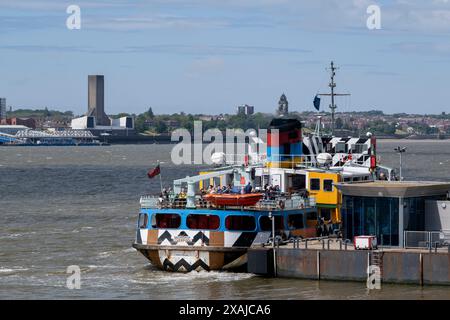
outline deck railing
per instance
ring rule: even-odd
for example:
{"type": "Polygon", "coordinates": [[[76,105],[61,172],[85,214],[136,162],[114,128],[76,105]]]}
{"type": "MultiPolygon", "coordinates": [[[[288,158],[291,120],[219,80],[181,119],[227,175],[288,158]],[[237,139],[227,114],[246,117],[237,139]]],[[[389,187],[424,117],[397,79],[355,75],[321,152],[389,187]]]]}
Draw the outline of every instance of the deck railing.
{"type": "Polygon", "coordinates": [[[441,246],[445,243],[446,238],[444,233],[439,231],[404,231],[404,247],[407,248],[426,249],[430,249],[437,245],[437,246],[441,246]]]}
{"type": "MultiPolygon", "coordinates": [[[[274,211],[279,210],[288,210],[315,207],[316,203],[315,197],[303,197],[299,195],[282,195],[272,198],[264,198],[252,206],[221,206],[220,209],[231,208],[245,208],[249,210],[265,210],[263,211],[272,210],[274,211]]],[[[171,197],[167,198],[149,195],[145,195],[140,197],[140,204],[142,208],[150,208],[165,209],[169,208],[174,209],[182,209],[186,208],[187,201],[186,198],[175,198],[171,197]]],[[[204,199],[201,195],[197,195],[195,201],[196,208],[215,208],[212,204],[204,199]]]]}

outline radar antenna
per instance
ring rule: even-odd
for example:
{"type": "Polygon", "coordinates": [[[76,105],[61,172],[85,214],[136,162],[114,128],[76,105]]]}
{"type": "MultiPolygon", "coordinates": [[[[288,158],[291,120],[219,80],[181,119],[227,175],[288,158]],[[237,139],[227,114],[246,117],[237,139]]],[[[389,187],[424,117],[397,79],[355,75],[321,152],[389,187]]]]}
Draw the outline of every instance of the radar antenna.
{"type": "Polygon", "coordinates": [[[330,70],[330,75],[331,80],[330,81],[329,86],[331,90],[331,93],[327,93],[317,94],[320,96],[331,96],[331,105],[330,103],[329,107],[331,110],[331,122],[332,120],[331,128],[331,132],[332,136],[334,134],[335,122],[335,111],[337,107],[335,103],[335,97],[338,96],[350,96],[350,94],[344,94],[336,93],[334,92],[336,85],[336,83],[334,79],[336,74],[336,70],[340,69],[339,68],[334,66],[334,62],[332,60],[331,63],[331,68],[326,70],[330,70]]]}

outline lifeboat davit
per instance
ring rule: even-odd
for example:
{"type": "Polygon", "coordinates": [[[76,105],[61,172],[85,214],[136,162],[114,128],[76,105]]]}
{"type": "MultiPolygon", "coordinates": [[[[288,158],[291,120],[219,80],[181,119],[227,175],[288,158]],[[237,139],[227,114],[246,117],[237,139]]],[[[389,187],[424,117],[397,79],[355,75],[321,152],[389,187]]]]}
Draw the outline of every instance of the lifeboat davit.
{"type": "Polygon", "coordinates": [[[220,206],[252,206],[256,204],[260,200],[264,197],[262,193],[252,193],[250,194],[208,194],[202,197],[207,201],[215,205],[220,206]]]}

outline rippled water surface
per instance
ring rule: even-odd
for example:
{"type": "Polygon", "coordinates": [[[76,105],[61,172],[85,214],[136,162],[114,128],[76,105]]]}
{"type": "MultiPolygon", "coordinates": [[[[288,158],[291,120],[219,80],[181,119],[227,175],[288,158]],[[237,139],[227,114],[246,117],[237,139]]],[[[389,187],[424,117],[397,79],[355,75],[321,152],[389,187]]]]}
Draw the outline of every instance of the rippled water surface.
{"type": "MultiPolygon", "coordinates": [[[[166,273],[153,268],[145,258],[131,248],[135,233],[134,228],[139,205],[139,195],[159,190],[159,179],[150,180],[145,176],[147,171],[157,160],[161,161],[162,178],[165,185],[169,185],[173,179],[197,173],[198,167],[188,166],[181,167],[172,165],[170,161],[170,145],[123,145],[103,147],[0,147],[0,299],[51,299],[76,298],[97,299],[102,298],[125,299],[376,299],[429,299],[433,298],[450,299],[450,287],[424,287],[401,285],[383,285],[383,290],[368,292],[364,283],[295,280],[289,279],[267,279],[252,275],[220,272],[179,274],[166,273]],[[70,265],[79,265],[82,271],[81,290],[66,289],[66,268],[70,265]]],[[[388,166],[398,166],[398,157],[392,149],[399,144],[409,147],[404,162],[404,175],[406,179],[450,181],[450,141],[387,141],[379,140],[378,150],[383,163],[388,166]]]]}

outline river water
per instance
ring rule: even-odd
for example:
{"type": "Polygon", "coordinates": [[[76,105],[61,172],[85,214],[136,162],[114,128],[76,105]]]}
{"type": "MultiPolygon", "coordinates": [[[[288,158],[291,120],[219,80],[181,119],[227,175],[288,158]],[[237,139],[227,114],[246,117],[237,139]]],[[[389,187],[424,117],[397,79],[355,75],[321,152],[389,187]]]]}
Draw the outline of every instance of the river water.
{"type": "MultiPolygon", "coordinates": [[[[249,274],[219,272],[179,274],[168,273],[157,270],[149,264],[148,260],[131,248],[134,237],[140,195],[159,190],[159,179],[148,180],[146,171],[160,159],[163,183],[168,186],[175,179],[196,173],[198,166],[174,166],[170,160],[171,145],[156,145],[123,145],[99,147],[0,147],[0,299],[220,299],[450,299],[450,287],[426,287],[383,284],[382,290],[368,291],[364,283],[283,279],[268,279],[249,274]],[[81,269],[81,290],[70,290],[66,288],[67,268],[71,265],[78,265],[81,269]]],[[[450,181],[450,141],[387,141],[379,140],[378,151],[384,165],[397,167],[399,159],[392,149],[399,144],[409,147],[404,159],[404,177],[409,180],[429,180],[450,181]]]]}

